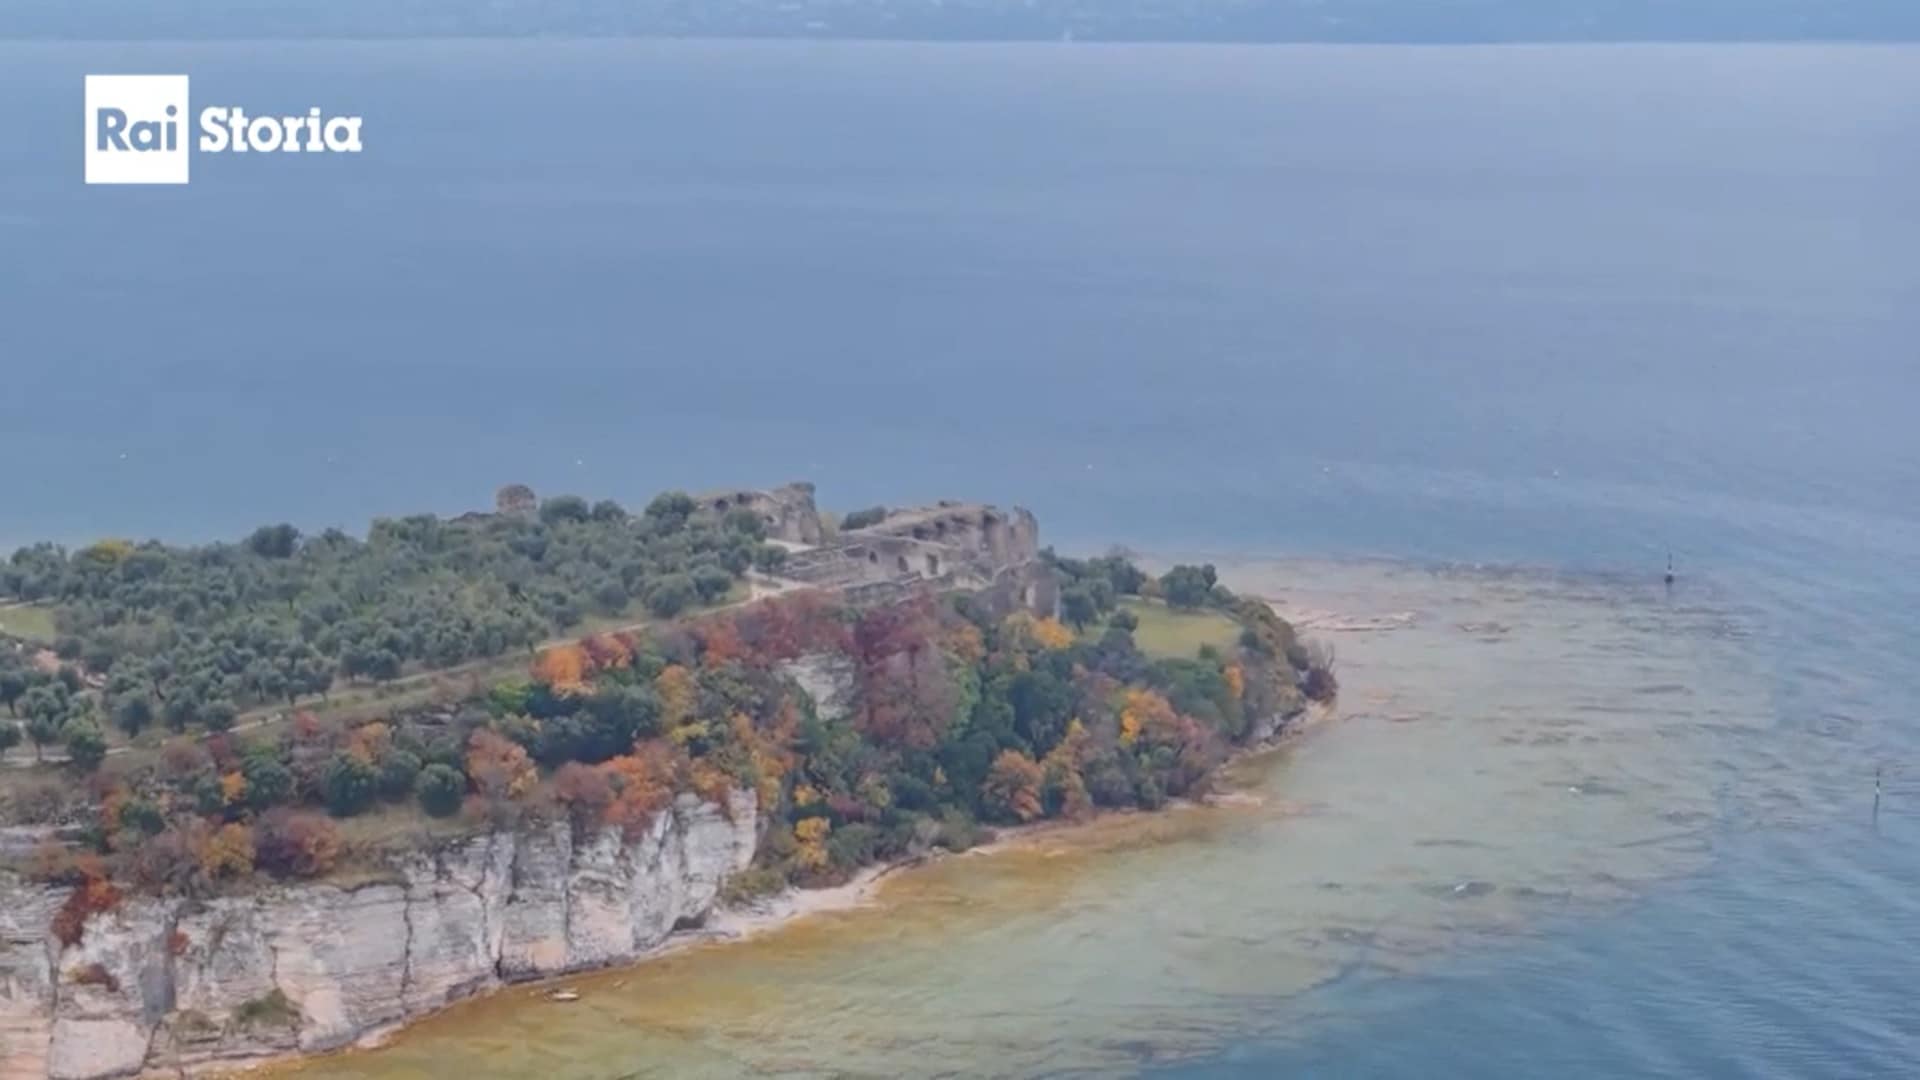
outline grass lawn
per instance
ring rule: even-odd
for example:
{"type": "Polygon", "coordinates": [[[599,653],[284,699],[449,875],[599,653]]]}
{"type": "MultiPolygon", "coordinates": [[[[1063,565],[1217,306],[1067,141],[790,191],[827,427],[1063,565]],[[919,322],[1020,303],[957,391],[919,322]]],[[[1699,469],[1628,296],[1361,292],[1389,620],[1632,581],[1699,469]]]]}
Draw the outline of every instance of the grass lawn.
{"type": "Polygon", "coordinates": [[[0,605],[0,633],[39,643],[51,643],[56,635],[52,611],[48,608],[24,604],[0,605]]]}
{"type": "Polygon", "coordinates": [[[1188,659],[1194,657],[1202,646],[1211,645],[1224,651],[1231,650],[1238,641],[1242,627],[1232,619],[1217,611],[1175,611],[1159,601],[1129,598],[1121,602],[1121,608],[1130,612],[1138,619],[1139,625],[1134,632],[1135,642],[1143,653],[1158,659],[1188,659]]]}

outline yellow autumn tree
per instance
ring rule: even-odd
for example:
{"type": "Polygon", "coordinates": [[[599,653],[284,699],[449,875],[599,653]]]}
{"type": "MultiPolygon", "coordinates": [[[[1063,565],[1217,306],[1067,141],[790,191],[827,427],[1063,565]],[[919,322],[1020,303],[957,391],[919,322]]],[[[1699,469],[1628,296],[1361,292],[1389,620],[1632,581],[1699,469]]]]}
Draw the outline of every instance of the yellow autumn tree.
{"type": "Polygon", "coordinates": [[[1050,651],[1059,651],[1071,647],[1076,639],[1072,631],[1058,620],[1050,617],[1035,619],[1030,629],[1032,637],[1036,644],[1050,651]]]}
{"type": "Polygon", "coordinates": [[[1129,688],[1122,693],[1119,728],[1121,745],[1131,747],[1137,742],[1143,730],[1152,725],[1171,723],[1175,718],[1174,710],[1166,698],[1153,690],[1141,688],[1129,688]]]}
{"type": "Polygon", "coordinates": [[[663,727],[670,739],[678,746],[684,747],[694,738],[709,734],[707,727],[696,716],[698,704],[698,692],[696,676],[686,667],[679,665],[667,665],[654,680],[654,687],[661,701],[663,727]]]}
{"type": "Polygon", "coordinates": [[[1239,663],[1230,663],[1225,666],[1223,674],[1231,699],[1237,703],[1243,699],[1245,690],[1245,675],[1244,670],[1239,663]]]}
{"type": "Polygon", "coordinates": [[[950,629],[945,636],[944,645],[947,652],[957,660],[969,665],[979,664],[985,657],[986,653],[984,638],[979,628],[970,623],[962,622],[950,629]]]}
{"type": "Polygon", "coordinates": [[[391,748],[392,740],[391,728],[385,722],[373,721],[354,729],[348,738],[347,753],[365,764],[376,764],[384,760],[391,748]]]}
{"type": "Polygon", "coordinates": [[[229,823],[214,831],[206,840],[199,853],[199,862],[202,872],[210,879],[242,879],[253,872],[256,852],[252,829],[236,823],[229,823]]]}
{"type": "Polygon", "coordinates": [[[796,823],[793,830],[797,844],[794,860],[796,865],[807,870],[820,870],[828,865],[830,857],[826,847],[826,841],[831,828],[829,821],[823,817],[808,817],[796,823]]]}

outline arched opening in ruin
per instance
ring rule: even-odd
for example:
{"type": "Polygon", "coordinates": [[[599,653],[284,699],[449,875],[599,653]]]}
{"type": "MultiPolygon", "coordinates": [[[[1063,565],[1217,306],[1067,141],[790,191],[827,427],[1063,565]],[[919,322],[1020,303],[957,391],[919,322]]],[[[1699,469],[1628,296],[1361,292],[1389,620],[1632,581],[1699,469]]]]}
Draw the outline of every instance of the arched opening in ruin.
{"type": "Polygon", "coordinates": [[[939,574],[939,560],[937,555],[929,553],[925,557],[926,574],[930,577],[937,577],[939,574]]]}
{"type": "Polygon", "coordinates": [[[909,562],[905,555],[898,555],[896,559],[897,568],[901,574],[911,573],[909,562]]]}

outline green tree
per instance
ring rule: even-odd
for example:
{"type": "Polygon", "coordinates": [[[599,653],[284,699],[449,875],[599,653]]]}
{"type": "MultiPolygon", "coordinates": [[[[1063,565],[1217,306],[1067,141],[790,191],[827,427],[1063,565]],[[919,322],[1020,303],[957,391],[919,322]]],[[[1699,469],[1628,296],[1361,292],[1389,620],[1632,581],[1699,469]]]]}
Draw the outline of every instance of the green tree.
{"type": "Polygon", "coordinates": [[[1099,609],[1092,590],[1083,585],[1072,585],[1061,592],[1061,613],[1064,619],[1078,630],[1083,631],[1099,618],[1099,609]]]}
{"type": "Polygon", "coordinates": [[[258,812],[288,801],[294,790],[295,780],[293,773],[274,756],[274,750],[268,749],[261,752],[249,754],[242,762],[241,771],[247,783],[247,804],[258,812]]]}
{"type": "Polygon", "coordinates": [[[131,738],[136,736],[153,722],[155,718],[152,704],[144,694],[134,694],[120,699],[115,703],[113,713],[114,723],[131,738]]]}
{"type": "Polygon", "coordinates": [[[1176,565],[1160,578],[1160,585],[1164,599],[1172,608],[1195,609],[1208,606],[1215,600],[1214,588],[1217,583],[1216,570],[1210,563],[1202,566],[1176,565]]]}
{"type": "Polygon", "coordinates": [[[4,702],[11,714],[17,718],[20,714],[18,708],[18,703],[30,684],[25,671],[14,669],[0,670],[0,702],[4,702]]]}
{"type": "Polygon", "coordinates": [[[329,812],[338,817],[354,816],[372,804],[379,790],[380,775],[374,767],[360,758],[350,754],[342,753],[335,755],[329,762],[323,778],[324,796],[329,812]]]}
{"type": "Polygon", "coordinates": [[[648,610],[654,615],[661,618],[671,618],[680,614],[695,604],[700,595],[692,578],[685,574],[672,574],[657,579],[648,587],[645,600],[648,610]]]}
{"type": "Polygon", "coordinates": [[[64,688],[56,683],[47,683],[30,688],[20,699],[20,711],[26,718],[26,734],[35,746],[36,760],[43,759],[45,746],[59,743],[70,712],[70,700],[64,688]]]}
{"type": "Polygon", "coordinates": [[[67,723],[62,733],[70,760],[83,771],[91,772],[99,766],[106,756],[108,747],[104,735],[98,725],[90,720],[75,718],[67,723]]]}
{"type": "Polygon", "coordinates": [[[719,601],[732,587],[735,577],[720,567],[702,566],[695,570],[692,576],[692,583],[702,602],[710,604],[719,601]]]}
{"type": "Polygon", "coordinates": [[[237,719],[238,711],[232,702],[222,699],[206,703],[200,710],[200,720],[210,731],[223,732],[231,729],[237,719]]]}
{"type": "Polygon", "coordinates": [[[660,494],[651,501],[644,512],[645,516],[665,532],[677,531],[686,525],[698,507],[696,501],[684,492],[674,491],[660,494]]]}
{"type": "Polygon", "coordinates": [[[425,812],[434,817],[448,817],[459,810],[466,791],[466,779],[460,771],[446,764],[437,763],[428,765],[421,770],[415,784],[416,798],[425,812]]]}
{"type": "Polygon", "coordinates": [[[591,520],[593,515],[588,503],[581,497],[570,495],[562,495],[545,500],[541,505],[539,512],[540,520],[549,526],[570,523],[579,523],[591,520]]]}
{"type": "Polygon", "coordinates": [[[255,554],[268,559],[289,559],[296,551],[300,535],[298,530],[291,525],[283,524],[259,527],[248,539],[247,546],[255,554]]]}
{"type": "Polygon", "coordinates": [[[402,799],[413,791],[417,778],[423,767],[421,757],[407,750],[393,750],[378,765],[378,786],[380,795],[387,799],[402,799]]]}

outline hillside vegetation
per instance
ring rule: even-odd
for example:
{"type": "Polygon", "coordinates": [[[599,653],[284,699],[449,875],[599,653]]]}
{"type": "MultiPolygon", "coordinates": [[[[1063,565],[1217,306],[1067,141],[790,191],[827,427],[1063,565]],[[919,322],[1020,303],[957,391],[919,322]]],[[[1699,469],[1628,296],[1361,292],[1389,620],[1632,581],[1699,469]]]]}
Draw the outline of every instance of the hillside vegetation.
{"type": "Polygon", "coordinates": [[[73,552],[45,544],[19,550],[0,568],[0,634],[52,645],[61,663],[57,671],[32,663],[27,649],[0,646],[0,700],[36,747],[62,742],[80,760],[97,753],[108,721],[131,736],[148,727],[225,729],[247,707],[320,698],[349,684],[371,684],[509,654],[593,624],[667,618],[726,597],[750,565],[775,565],[785,553],[765,543],[758,516],[696,513],[692,498],[670,492],[633,516],[617,503],[558,496],[526,515],[475,515],[451,521],[425,515],[375,521],[364,540],[333,529],[307,538],[289,525],[264,526],[242,542],[186,547],[108,539],[73,552]]]}
{"type": "Polygon", "coordinates": [[[754,867],[731,883],[733,894],[841,880],[863,864],[938,847],[965,848],[980,825],[1083,817],[1102,807],[1153,807],[1199,789],[1232,748],[1297,711],[1308,692],[1331,695],[1331,677],[1266,605],[1237,599],[1212,580],[1211,568],[1180,567],[1154,580],[1123,560],[1051,560],[1070,594],[1090,594],[1105,629],[1095,636],[1026,612],[996,616],[965,592],[858,609],[825,592],[805,591],[642,630],[595,634],[538,652],[521,674],[460,700],[354,725],[306,711],[274,731],[175,737],[154,760],[118,758],[62,766],[72,780],[13,790],[4,809],[9,819],[63,824],[77,843],[49,843],[31,862],[33,876],[76,886],[56,928],[68,940],[132,890],[199,895],[242,886],[258,875],[297,878],[351,873],[383,844],[419,845],[450,830],[510,828],[527,819],[571,821],[577,830],[618,829],[637,837],[684,792],[728,807],[732,791],[751,790],[768,828],[754,867]],[[1230,642],[1206,644],[1183,656],[1152,656],[1137,643],[1125,606],[1142,605],[1173,618],[1202,617],[1236,628],[1230,642]],[[1204,617],[1170,612],[1190,604],[1204,617]]]}

